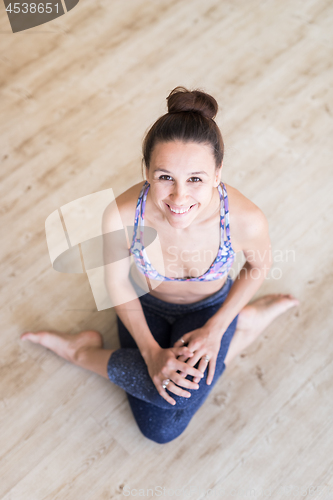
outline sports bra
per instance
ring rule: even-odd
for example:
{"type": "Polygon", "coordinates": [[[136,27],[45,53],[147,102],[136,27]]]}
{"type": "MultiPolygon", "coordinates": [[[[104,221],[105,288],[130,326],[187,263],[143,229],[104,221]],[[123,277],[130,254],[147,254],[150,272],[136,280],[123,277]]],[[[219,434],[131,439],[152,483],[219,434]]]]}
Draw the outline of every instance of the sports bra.
{"type": "Polygon", "coordinates": [[[162,276],[152,265],[148,257],[143,244],[143,239],[144,215],[147,195],[150,185],[146,180],[138,197],[135,215],[133,237],[130,251],[133,255],[136,264],[140,272],[150,279],[162,281],[211,281],[219,279],[228,273],[231,266],[234,260],[235,252],[232,247],[230,237],[229,219],[228,200],[226,188],[222,182],[218,185],[218,189],[220,197],[220,243],[218,253],[214,261],[206,272],[202,275],[197,277],[179,278],[162,276]],[[225,222],[227,240],[224,240],[224,226],[223,222],[225,222]],[[140,231],[138,236],[138,226],[140,223],[140,231]]]}

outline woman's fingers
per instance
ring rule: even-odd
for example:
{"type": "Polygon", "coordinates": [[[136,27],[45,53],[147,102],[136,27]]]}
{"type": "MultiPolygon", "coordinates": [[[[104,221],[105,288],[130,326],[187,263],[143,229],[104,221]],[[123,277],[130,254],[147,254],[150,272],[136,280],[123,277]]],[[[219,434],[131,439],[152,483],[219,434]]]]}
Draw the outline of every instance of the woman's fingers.
{"type": "MultiPolygon", "coordinates": [[[[208,361],[204,358],[206,357],[202,357],[200,360],[198,368],[203,374],[207,368],[208,364],[208,361]]],[[[194,379],[193,377],[193,382],[197,382],[197,384],[200,380],[196,377],[194,379]]]]}
{"type": "Polygon", "coordinates": [[[167,393],[166,388],[167,386],[169,389],[170,384],[172,384],[171,380],[169,378],[169,382],[164,386],[163,387],[165,378],[163,381],[156,379],[154,383],[156,388],[158,392],[166,401],[172,405],[176,405],[176,401],[167,393]]]}
{"type": "MultiPolygon", "coordinates": [[[[188,366],[186,362],[191,358],[194,354],[185,347],[186,348],[180,347],[182,348],[172,348],[173,351],[177,358],[177,360],[183,363],[186,363],[186,366],[188,366]]],[[[181,374],[184,378],[187,374],[187,372],[185,373],[182,369],[178,368],[175,369],[181,371],[181,374]]]]}
{"type": "Polygon", "coordinates": [[[168,391],[169,391],[179,396],[188,398],[191,397],[191,393],[182,389],[176,385],[172,382],[170,382],[167,387],[168,391]]]}
{"type": "Polygon", "coordinates": [[[175,347],[171,348],[176,357],[182,356],[186,356],[186,358],[192,357],[193,356],[193,352],[189,350],[187,346],[184,346],[180,347],[175,347]]]}
{"type": "MultiPolygon", "coordinates": [[[[186,362],[189,358],[189,357],[185,355],[181,355],[180,357],[179,355],[177,359],[182,362],[186,362]]],[[[185,375],[187,374],[182,371],[180,373],[180,375],[183,377],[187,376],[185,375]]]]}
{"type": "MultiPolygon", "coordinates": [[[[161,386],[160,390],[158,391],[161,396],[169,403],[174,406],[176,403],[176,402],[173,398],[169,396],[166,390],[161,386]]],[[[171,382],[170,383],[171,385],[171,382]]]]}
{"type": "Polygon", "coordinates": [[[217,359],[213,358],[209,361],[208,374],[206,382],[208,386],[209,385],[212,383],[214,377],[216,365],[216,360],[217,359]]]}
{"type": "Polygon", "coordinates": [[[196,351],[192,357],[187,361],[187,365],[193,367],[194,367],[203,356],[203,353],[200,351],[196,351]]]}
{"type": "Polygon", "coordinates": [[[189,389],[198,389],[199,387],[198,383],[195,383],[195,382],[185,378],[181,376],[181,374],[176,373],[172,378],[173,382],[179,386],[189,389]]]}
{"type": "Polygon", "coordinates": [[[187,344],[187,340],[188,334],[184,334],[183,336],[174,343],[174,347],[180,346],[184,346],[184,344],[187,344]]]}
{"type": "MultiPolygon", "coordinates": [[[[191,393],[183,389],[170,380],[164,389],[162,382],[158,390],[159,394],[169,403],[174,406],[177,402],[167,393],[166,388],[171,392],[179,396],[187,398],[191,397],[191,393]]],[[[182,385],[187,388],[197,389],[199,386],[190,381],[186,379],[181,378],[177,373],[175,377],[177,381],[176,383],[182,385]],[[180,379],[178,382],[177,375],[180,379]]]]}
{"type": "Polygon", "coordinates": [[[184,362],[186,362],[189,358],[190,357],[185,355],[181,355],[177,357],[178,360],[184,362]]]}
{"type": "Polygon", "coordinates": [[[191,375],[194,377],[200,377],[200,380],[203,376],[203,375],[200,371],[189,364],[192,359],[192,358],[186,363],[181,362],[177,359],[175,365],[175,370],[186,374],[185,375],[191,375]]]}

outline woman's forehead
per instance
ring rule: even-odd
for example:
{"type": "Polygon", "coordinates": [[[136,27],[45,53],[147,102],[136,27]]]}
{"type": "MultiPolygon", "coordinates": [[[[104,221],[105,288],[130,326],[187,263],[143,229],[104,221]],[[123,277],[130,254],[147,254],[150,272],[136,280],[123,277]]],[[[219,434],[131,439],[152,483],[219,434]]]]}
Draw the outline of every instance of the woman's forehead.
{"type": "Polygon", "coordinates": [[[174,141],[170,142],[157,143],[152,153],[151,162],[154,167],[154,170],[160,168],[167,168],[173,164],[178,167],[187,166],[188,164],[202,166],[198,170],[206,171],[211,169],[211,166],[215,166],[215,160],[211,146],[203,143],[189,142],[174,141]]]}

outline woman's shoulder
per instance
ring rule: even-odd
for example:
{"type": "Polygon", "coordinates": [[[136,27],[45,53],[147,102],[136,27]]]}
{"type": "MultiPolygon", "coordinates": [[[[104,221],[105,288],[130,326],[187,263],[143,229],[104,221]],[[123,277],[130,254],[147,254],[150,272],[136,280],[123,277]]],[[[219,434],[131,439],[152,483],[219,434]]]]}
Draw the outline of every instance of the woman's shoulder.
{"type": "Polygon", "coordinates": [[[230,235],[233,246],[236,252],[243,248],[245,243],[260,235],[264,231],[268,230],[268,224],[267,219],[262,210],[252,201],[244,195],[237,189],[229,185],[224,183],[228,197],[229,213],[230,235]]]}
{"type": "Polygon", "coordinates": [[[250,210],[253,214],[256,210],[260,210],[258,206],[244,195],[240,191],[234,187],[228,184],[224,183],[227,192],[229,204],[229,209],[231,209],[236,213],[238,213],[250,210]]]}
{"type": "Polygon", "coordinates": [[[121,221],[124,226],[129,226],[133,225],[135,211],[139,195],[145,181],[140,181],[140,182],[132,186],[122,193],[115,198],[114,202],[109,205],[105,214],[105,217],[110,220],[120,215],[121,221]]]}

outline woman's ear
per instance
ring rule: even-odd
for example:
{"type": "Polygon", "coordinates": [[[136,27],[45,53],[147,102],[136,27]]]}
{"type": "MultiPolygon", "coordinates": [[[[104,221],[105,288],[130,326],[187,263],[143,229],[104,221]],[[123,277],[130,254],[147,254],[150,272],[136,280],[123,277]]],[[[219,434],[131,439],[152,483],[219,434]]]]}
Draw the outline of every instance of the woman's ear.
{"type": "Polygon", "coordinates": [[[221,180],[221,173],[223,164],[223,160],[221,163],[221,166],[215,171],[214,186],[215,187],[216,187],[220,184],[221,180]]]}
{"type": "Polygon", "coordinates": [[[145,180],[145,175],[144,162],[144,158],[142,158],[141,161],[141,167],[142,179],[145,180]]]}

